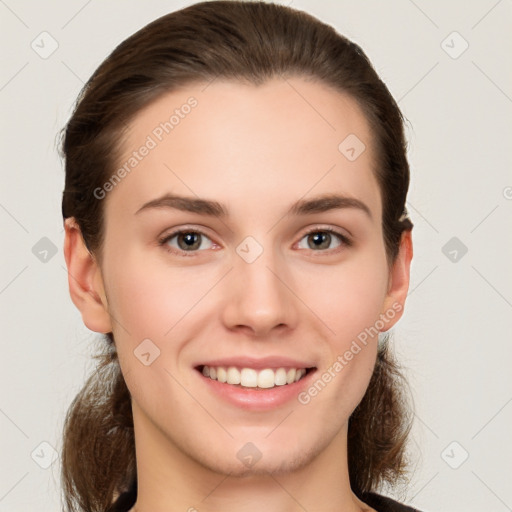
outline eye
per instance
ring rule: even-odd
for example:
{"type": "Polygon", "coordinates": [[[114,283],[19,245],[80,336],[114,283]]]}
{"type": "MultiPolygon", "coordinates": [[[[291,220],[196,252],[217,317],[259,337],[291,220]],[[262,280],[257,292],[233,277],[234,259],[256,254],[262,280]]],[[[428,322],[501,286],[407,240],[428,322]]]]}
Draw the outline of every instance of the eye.
{"type": "MultiPolygon", "coordinates": [[[[184,256],[191,256],[200,250],[209,249],[216,245],[202,230],[195,229],[181,229],[165,235],[158,241],[159,245],[164,247],[168,252],[184,256]]],[[[311,249],[315,252],[324,252],[328,249],[338,249],[351,246],[352,242],[347,236],[331,228],[322,228],[316,227],[307,232],[299,242],[299,248],[302,249],[311,249]],[[308,248],[300,245],[303,239],[307,240],[308,248]],[[337,245],[333,248],[329,246],[337,239],[338,241],[337,245]]]]}
{"type": "Polygon", "coordinates": [[[337,249],[343,246],[351,247],[352,241],[345,235],[331,228],[319,228],[317,227],[307,232],[301,240],[301,241],[305,239],[309,247],[301,247],[299,241],[299,248],[313,249],[316,253],[320,249],[328,249],[333,240],[333,236],[338,239],[338,244],[333,249],[337,249]]]}
{"type": "Polygon", "coordinates": [[[213,243],[207,235],[201,231],[196,229],[181,229],[183,230],[178,230],[166,235],[159,240],[159,245],[164,246],[169,252],[184,255],[183,253],[188,252],[193,253],[200,249],[207,249],[212,248],[213,243]],[[205,246],[205,240],[209,241],[205,246]]]}

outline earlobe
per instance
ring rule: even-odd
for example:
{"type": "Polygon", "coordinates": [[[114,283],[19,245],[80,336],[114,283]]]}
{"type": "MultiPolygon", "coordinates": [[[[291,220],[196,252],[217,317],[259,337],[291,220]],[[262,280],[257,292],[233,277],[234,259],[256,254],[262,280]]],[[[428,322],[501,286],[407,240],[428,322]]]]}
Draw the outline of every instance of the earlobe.
{"type": "Polygon", "coordinates": [[[65,229],[64,254],[67,267],[69,290],[72,301],[81,313],[84,324],[92,331],[103,333],[111,332],[112,328],[100,267],[87,248],[83,239],[80,228],[74,218],[66,218],[64,225],[65,229]]]}
{"type": "Polygon", "coordinates": [[[390,271],[388,289],[382,312],[390,320],[386,323],[386,327],[381,332],[389,330],[401,317],[403,313],[405,305],[405,301],[408,293],[410,280],[410,266],[413,255],[412,234],[412,230],[407,230],[402,233],[399,251],[394,263],[390,271]],[[393,311],[393,316],[385,314],[393,311]]]}

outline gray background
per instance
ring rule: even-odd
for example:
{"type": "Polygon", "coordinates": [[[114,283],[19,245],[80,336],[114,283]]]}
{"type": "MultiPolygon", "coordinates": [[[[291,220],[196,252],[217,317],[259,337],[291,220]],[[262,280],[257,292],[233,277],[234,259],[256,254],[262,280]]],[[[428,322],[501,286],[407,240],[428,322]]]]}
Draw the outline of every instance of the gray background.
{"type": "MultiPolygon", "coordinates": [[[[314,14],[362,46],[406,114],[412,179],[408,205],[415,227],[411,287],[404,317],[394,330],[394,344],[407,373],[414,396],[416,415],[410,450],[414,465],[407,493],[389,489],[389,494],[426,511],[512,511],[512,444],[511,313],[512,305],[511,246],[512,203],[511,144],[512,84],[512,5],[510,0],[451,1],[333,1],[296,0],[283,2],[314,14]]],[[[170,1],[54,1],[0,0],[2,63],[0,74],[0,100],[2,111],[2,151],[0,217],[3,244],[0,289],[2,343],[0,419],[2,465],[0,479],[0,511],[60,511],[59,461],[61,425],[67,408],[93,367],[90,357],[97,335],[86,329],[68,295],[60,204],[64,178],[63,167],[56,151],[56,135],[70,115],[73,102],[86,79],[118,43],[155,18],[193,2],[170,1]]]]}

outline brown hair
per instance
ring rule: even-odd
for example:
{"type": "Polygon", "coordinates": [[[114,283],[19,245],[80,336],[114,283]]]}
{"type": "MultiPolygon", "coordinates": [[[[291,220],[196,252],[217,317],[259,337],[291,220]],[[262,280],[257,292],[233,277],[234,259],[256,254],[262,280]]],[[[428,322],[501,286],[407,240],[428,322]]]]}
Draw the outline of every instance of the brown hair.
{"type": "MultiPolygon", "coordinates": [[[[274,77],[298,76],[319,81],[353,98],[359,105],[372,128],[377,165],[375,171],[382,195],[382,227],[388,263],[395,261],[403,232],[412,229],[412,222],[404,215],[409,175],[402,115],[397,104],[360,47],[311,15],[288,7],[262,2],[233,0],[202,2],[164,16],[152,22],[121,43],[103,62],[82,89],[71,118],[64,129],[62,148],[66,174],[62,205],[63,218],[75,217],[90,252],[100,260],[103,241],[103,203],[93,192],[105,183],[119,164],[121,139],[128,122],[147,105],[165,93],[194,82],[211,81],[218,78],[259,85],[274,77]]],[[[100,339],[105,347],[96,370],[69,408],[64,427],[62,458],[62,481],[66,508],[70,511],[105,512],[122,492],[135,489],[137,480],[131,399],[119,366],[112,332],[100,339]]],[[[376,490],[384,483],[395,484],[402,480],[408,463],[405,450],[412,419],[411,408],[404,391],[406,383],[386,341],[379,349],[374,372],[365,395],[349,419],[348,459],[351,488],[357,496],[376,490]]]]}

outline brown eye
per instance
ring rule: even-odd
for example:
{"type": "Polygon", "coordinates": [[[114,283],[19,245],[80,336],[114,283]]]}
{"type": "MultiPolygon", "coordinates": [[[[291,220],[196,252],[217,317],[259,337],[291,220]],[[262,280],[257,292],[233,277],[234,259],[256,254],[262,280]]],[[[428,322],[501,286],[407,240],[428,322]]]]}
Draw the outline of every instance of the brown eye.
{"type": "Polygon", "coordinates": [[[170,252],[178,253],[183,252],[198,252],[199,249],[208,249],[213,245],[208,236],[200,231],[194,230],[180,230],[167,235],[159,241],[159,244],[165,247],[170,252]]]}
{"type": "Polygon", "coordinates": [[[307,233],[301,240],[307,239],[306,240],[307,247],[299,246],[299,248],[304,248],[319,252],[317,250],[323,251],[331,249],[336,249],[342,246],[351,246],[351,241],[346,236],[332,229],[319,229],[317,228],[307,233]],[[335,243],[334,247],[331,245],[335,243]]]}

